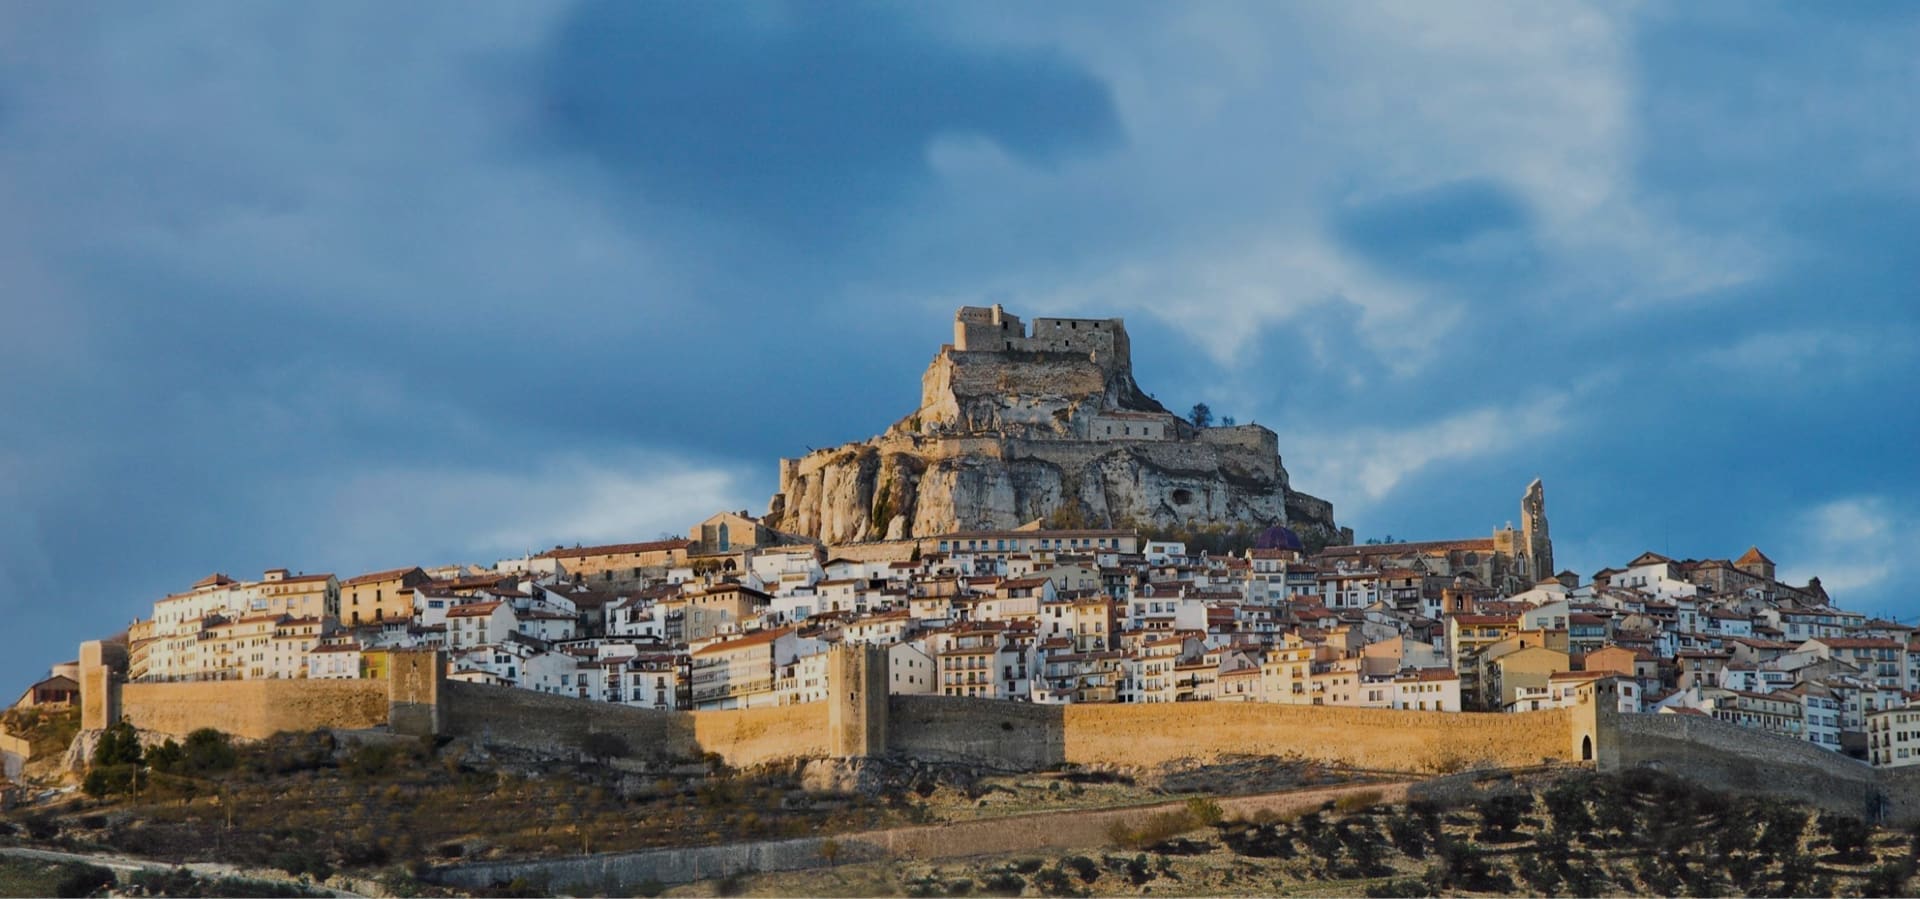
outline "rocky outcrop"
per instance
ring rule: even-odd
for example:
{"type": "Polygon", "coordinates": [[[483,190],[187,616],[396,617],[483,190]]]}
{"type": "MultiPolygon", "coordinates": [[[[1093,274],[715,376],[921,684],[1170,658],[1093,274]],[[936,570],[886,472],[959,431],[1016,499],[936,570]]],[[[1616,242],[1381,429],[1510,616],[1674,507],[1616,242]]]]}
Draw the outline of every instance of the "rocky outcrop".
{"type": "Polygon", "coordinates": [[[1329,502],[1292,490],[1272,431],[1255,425],[1199,429],[1172,415],[1138,388],[1132,377],[1126,332],[1120,320],[1038,320],[1031,338],[1017,319],[997,310],[962,310],[956,321],[956,342],[1011,347],[998,349],[942,348],[923,378],[921,407],[875,438],[781,461],[780,491],[771,501],[767,525],[832,544],[927,536],[958,531],[1010,529],[1038,518],[1081,527],[1289,526],[1311,543],[1347,543],[1352,537],[1335,524],[1329,502]]]}

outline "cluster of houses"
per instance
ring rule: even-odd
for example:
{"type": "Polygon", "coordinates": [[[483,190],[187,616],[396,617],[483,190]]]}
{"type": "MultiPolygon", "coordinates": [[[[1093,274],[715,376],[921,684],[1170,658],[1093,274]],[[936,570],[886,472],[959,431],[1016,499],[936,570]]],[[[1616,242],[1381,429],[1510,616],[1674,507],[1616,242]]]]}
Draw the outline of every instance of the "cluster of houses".
{"type": "Polygon", "coordinates": [[[1265,702],[1437,711],[1526,711],[1570,705],[1595,680],[1614,678],[1622,712],[1709,716],[1890,765],[1920,763],[1919,649],[1914,628],[1834,608],[1817,580],[1799,587],[1777,581],[1773,562],[1755,548],[1734,560],[1674,560],[1652,552],[1583,580],[1570,571],[1533,579],[1550,548],[1535,544],[1531,568],[1508,539],[1333,546],[1312,554],[1288,528],[1271,527],[1242,552],[1214,556],[1128,530],[1023,528],[831,547],[777,532],[743,513],[724,512],[694,527],[686,539],[555,549],[486,566],[408,567],[347,578],[276,570],[249,582],[217,574],[155,603],[153,615],[129,628],[129,678],[142,681],[383,677],[389,651],[430,647],[445,651],[451,678],[655,709],[730,709],[824,700],[827,650],[843,641],[887,646],[892,691],[1040,703],[1265,702]]]}

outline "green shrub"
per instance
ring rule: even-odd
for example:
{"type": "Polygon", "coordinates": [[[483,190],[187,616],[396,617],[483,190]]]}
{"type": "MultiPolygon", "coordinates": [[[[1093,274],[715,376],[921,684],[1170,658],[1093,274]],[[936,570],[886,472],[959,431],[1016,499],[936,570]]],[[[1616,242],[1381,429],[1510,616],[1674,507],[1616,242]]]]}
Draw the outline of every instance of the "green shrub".
{"type": "Polygon", "coordinates": [[[1510,842],[1515,839],[1514,832],[1521,824],[1526,813],[1534,807],[1532,794],[1510,794],[1487,797],[1476,804],[1476,809],[1481,816],[1482,826],[1476,838],[1485,842],[1510,842]]]}
{"type": "Polygon", "coordinates": [[[1187,800],[1185,810],[1190,820],[1197,826],[1211,826],[1220,822],[1224,816],[1223,810],[1217,801],[1210,798],[1196,797],[1187,800]]]}
{"type": "Polygon", "coordinates": [[[63,864],[63,873],[55,888],[54,895],[60,897],[87,897],[106,891],[116,884],[116,877],[111,870],[100,866],[88,864],[63,864]]]}
{"type": "Polygon", "coordinates": [[[1818,830],[1838,856],[1841,861],[1851,864],[1858,864],[1867,861],[1866,850],[1873,833],[1873,827],[1859,818],[1844,815],[1822,814],[1818,821],[1818,830]]]}
{"type": "Polygon", "coordinates": [[[987,875],[982,882],[982,890],[990,895],[1003,896],[1019,896],[1025,887],[1026,883],[1024,878],[1010,870],[1001,870],[987,875]]]}
{"type": "Polygon", "coordinates": [[[1911,895],[1907,888],[1908,883],[1913,873],[1913,861],[1909,858],[1884,863],[1873,869],[1861,886],[1863,895],[1873,897],[1894,897],[1911,895]]]}
{"type": "Polygon", "coordinates": [[[1085,895],[1074,884],[1068,873],[1059,867],[1048,867],[1034,873],[1032,884],[1042,895],[1056,897],[1068,897],[1085,895]]]}
{"type": "Polygon", "coordinates": [[[1335,809],[1343,813],[1353,814],[1369,811],[1380,803],[1384,797],[1384,793],[1379,790],[1365,790],[1344,795],[1335,800],[1335,809]]]}

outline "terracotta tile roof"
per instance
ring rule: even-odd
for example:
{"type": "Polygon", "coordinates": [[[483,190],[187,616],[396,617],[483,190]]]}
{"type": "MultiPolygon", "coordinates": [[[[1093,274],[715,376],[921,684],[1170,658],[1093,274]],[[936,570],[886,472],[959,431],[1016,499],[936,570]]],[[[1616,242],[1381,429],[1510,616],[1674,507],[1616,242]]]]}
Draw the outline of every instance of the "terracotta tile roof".
{"type": "Polygon", "coordinates": [[[764,630],[719,643],[710,644],[691,654],[695,656],[705,656],[734,651],[760,645],[769,644],[784,636],[793,632],[794,628],[780,628],[771,630],[764,630]]]}
{"type": "Polygon", "coordinates": [[[308,575],[287,576],[277,581],[267,582],[262,582],[260,586],[268,586],[276,584],[296,584],[328,581],[335,576],[330,573],[308,575]]]}
{"type": "Polygon", "coordinates": [[[422,571],[416,566],[369,573],[356,576],[341,583],[343,587],[369,583],[400,579],[407,575],[416,571],[422,571]]]}
{"type": "Polygon", "coordinates": [[[480,617],[492,614],[494,610],[503,605],[500,601],[483,602],[471,603],[455,606],[447,610],[446,617],[480,617]]]}
{"type": "Polygon", "coordinates": [[[1853,638],[1820,637],[1814,638],[1808,642],[1818,642],[1832,649],[1902,649],[1904,645],[1892,639],[1880,638],[1853,638]]]}

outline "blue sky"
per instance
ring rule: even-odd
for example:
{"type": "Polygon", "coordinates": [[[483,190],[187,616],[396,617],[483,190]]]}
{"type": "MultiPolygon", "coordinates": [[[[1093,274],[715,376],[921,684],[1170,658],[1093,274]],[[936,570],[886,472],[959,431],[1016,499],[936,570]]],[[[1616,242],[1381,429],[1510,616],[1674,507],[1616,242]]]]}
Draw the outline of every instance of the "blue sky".
{"type": "Polygon", "coordinates": [[[1912,396],[1920,357],[1920,9],[1910,4],[585,4],[173,3],[143,9],[21,3],[0,7],[0,371],[0,678],[16,684],[214,569],[252,578],[268,566],[339,572],[494,558],[556,543],[653,538],[724,508],[764,510],[780,456],[873,434],[906,411],[958,304],[1002,302],[1018,313],[1127,317],[1143,386],[1177,409],[1195,402],[1275,428],[1296,486],[1329,499],[1361,536],[1477,536],[1514,518],[1524,483],[1545,477],[1559,561],[1585,574],[1646,550],[1725,557],[1758,543],[1795,579],[1818,574],[1845,606],[1920,616],[1896,574],[1920,535],[1920,410],[1912,396]]]}

